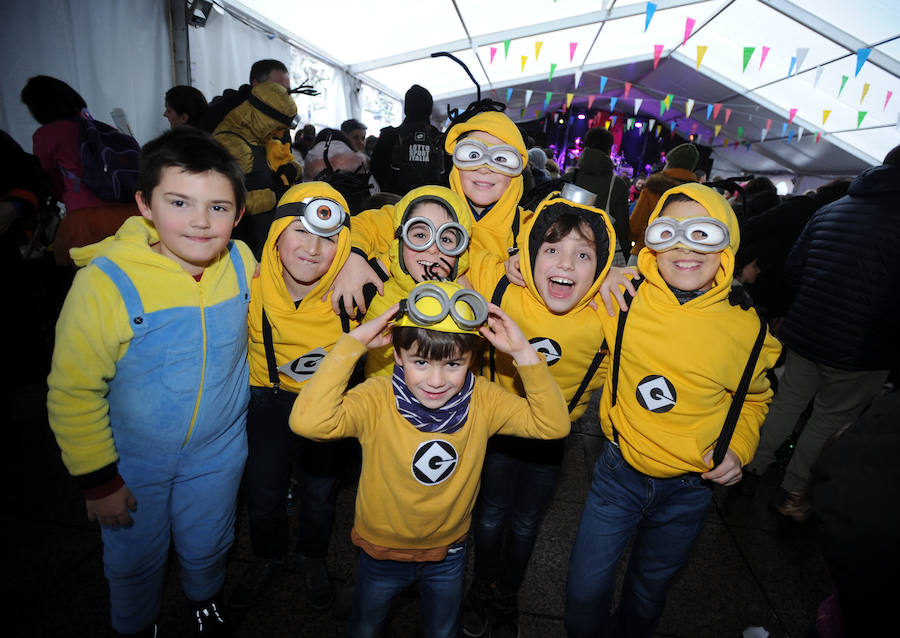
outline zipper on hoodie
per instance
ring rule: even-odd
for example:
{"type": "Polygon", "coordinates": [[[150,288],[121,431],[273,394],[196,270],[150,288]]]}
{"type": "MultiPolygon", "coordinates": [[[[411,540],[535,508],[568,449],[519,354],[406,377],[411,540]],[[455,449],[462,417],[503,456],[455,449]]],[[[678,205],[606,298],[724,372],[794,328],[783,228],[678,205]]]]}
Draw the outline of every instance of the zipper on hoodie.
{"type": "Polygon", "coordinates": [[[194,283],[197,286],[200,300],[199,306],[201,315],[202,343],[201,383],[197,396],[194,409],[188,431],[181,448],[186,447],[190,439],[198,414],[203,392],[203,388],[205,381],[205,373],[207,354],[207,334],[205,318],[205,307],[201,282],[195,280],[194,283]]]}

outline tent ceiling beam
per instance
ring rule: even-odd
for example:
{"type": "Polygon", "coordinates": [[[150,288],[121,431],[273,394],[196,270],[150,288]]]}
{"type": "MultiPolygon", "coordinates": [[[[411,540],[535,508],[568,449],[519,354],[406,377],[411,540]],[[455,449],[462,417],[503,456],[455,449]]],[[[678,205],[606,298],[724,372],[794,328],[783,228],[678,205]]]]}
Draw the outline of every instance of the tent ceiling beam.
{"type": "MultiPolygon", "coordinates": [[[[494,32],[472,37],[471,42],[466,39],[460,39],[435,45],[426,49],[419,49],[351,65],[347,69],[354,74],[363,73],[384,67],[406,63],[430,57],[431,53],[437,51],[455,52],[504,41],[540,35],[545,33],[635,16],[646,12],[646,4],[639,3],[606,10],[595,11],[565,18],[538,23],[521,27],[494,32]]],[[[658,0],[658,11],[706,2],[709,0],[658,0]]]]}

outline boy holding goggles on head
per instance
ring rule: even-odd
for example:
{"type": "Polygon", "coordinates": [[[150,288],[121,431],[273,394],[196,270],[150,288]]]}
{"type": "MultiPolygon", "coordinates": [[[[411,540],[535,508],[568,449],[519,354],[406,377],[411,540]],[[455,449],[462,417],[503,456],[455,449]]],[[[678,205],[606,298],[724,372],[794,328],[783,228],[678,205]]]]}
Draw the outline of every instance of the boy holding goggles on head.
{"type": "Polygon", "coordinates": [[[386,620],[392,599],[407,586],[419,580],[426,637],[459,636],[466,539],[477,494],[487,438],[499,432],[529,437],[561,438],[570,431],[563,397],[545,365],[509,316],[474,292],[451,282],[428,282],[415,286],[408,299],[342,337],[301,392],[289,419],[294,432],[318,440],[357,437],[362,447],[362,463],[352,540],[361,550],[349,635],[360,638],[378,635],[386,620]],[[498,350],[514,358],[527,393],[525,398],[515,396],[470,371],[484,336],[498,350]],[[374,377],[345,393],[344,389],[358,358],[369,348],[380,348],[393,341],[395,363],[392,378],[374,377]]]}
{"type": "Polygon", "coordinates": [[[661,615],[670,581],[686,562],[704,523],[711,496],[710,482],[731,486],[741,478],[741,468],[752,459],[772,394],[765,371],[778,359],[780,347],[751,306],[729,296],[740,231],[730,204],[714,190],[698,184],[686,184],[665,191],[645,232],[645,248],[638,254],[638,265],[646,280],[627,311],[619,311],[614,319],[600,312],[611,353],[601,405],[601,424],[608,441],[596,467],[570,561],[567,589],[566,624],[569,636],[584,637],[603,635],[652,636],[661,615]],[[631,535],[636,532],[619,608],[610,616],[618,564],[631,535]]]}

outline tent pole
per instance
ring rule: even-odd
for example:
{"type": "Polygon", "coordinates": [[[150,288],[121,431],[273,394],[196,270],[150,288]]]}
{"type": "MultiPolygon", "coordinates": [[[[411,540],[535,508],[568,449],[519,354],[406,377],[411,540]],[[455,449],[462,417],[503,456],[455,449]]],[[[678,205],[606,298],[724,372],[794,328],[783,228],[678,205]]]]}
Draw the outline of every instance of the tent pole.
{"type": "Polygon", "coordinates": [[[173,80],[173,85],[191,85],[190,56],[189,38],[187,20],[188,11],[193,9],[193,3],[189,10],[184,0],[169,0],[170,13],[170,36],[172,48],[173,80]]]}

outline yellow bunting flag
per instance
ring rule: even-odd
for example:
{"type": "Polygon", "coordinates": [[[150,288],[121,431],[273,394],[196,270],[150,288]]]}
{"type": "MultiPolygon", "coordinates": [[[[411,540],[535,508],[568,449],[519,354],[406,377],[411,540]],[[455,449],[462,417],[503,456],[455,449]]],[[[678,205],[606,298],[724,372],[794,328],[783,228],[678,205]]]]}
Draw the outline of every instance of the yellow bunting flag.
{"type": "Polygon", "coordinates": [[[719,134],[721,130],[722,126],[721,124],[717,124],[714,128],[714,137],[718,137],[719,134]]]}
{"type": "Polygon", "coordinates": [[[521,69],[523,72],[527,61],[527,56],[523,56],[525,55],[521,56],[521,69]]]}
{"type": "Polygon", "coordinates": [[[830,110],[823,110],[823,115],[822,124],[824,127],[832,111],[830,110]]]}
{"type": "Polygon", "coordinates": [[[697,47],[697,56],[696,69],[699,70],[702,60],[708,48],[707,46],[703,45],[697,47]]]}
{"type": "Polygon", "coordinates": [[[865,83],[863,87],[861,96],[860,100],[860,104],[862,103],[866,96],[868,92],[870,87],[870,83],[865,83]]]}
{"type": "Polygon", "coordinates": [[[656,128],[656,135],[659,136],[661,132],[662,126],[661,124],[658,124],[656,128]]]}
{"type": "Polygon", "coordinates": [[[543,43],[542,41],[536,41],[535,44],[535,59],[537,62],[543,43]]]}
{"type": "Polygon", "coordinates": [[[690,116],[695,103],[695,99],[689,99],[686,101],[685,108],[685,112],[687,117],[689,118],[690,116]]]}
{"type": "Polygon", "coordinates": [[[573,93],[566,93],[566,104],[567,108],[570,107],[571,103],[573,99],[574,95],[573,93]]]}

